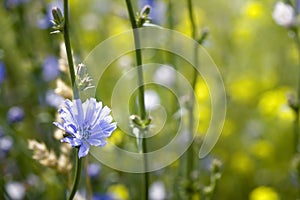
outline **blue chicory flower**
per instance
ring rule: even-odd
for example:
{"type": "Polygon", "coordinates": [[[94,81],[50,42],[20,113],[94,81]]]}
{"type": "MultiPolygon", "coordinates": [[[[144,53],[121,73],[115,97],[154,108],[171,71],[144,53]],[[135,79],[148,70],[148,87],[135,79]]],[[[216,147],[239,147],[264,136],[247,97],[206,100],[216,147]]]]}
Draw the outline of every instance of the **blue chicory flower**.
{"type": "Polygon", "coordinates": [[[4,63],[1,61],[0,62],[0,83],[1,85],[4,80],[6,75],[6,71],[4,63]]]}
{"type": "Polygon", "coordinates": [[[0,159],[4,159],[7,155],[13,146],[14,141],[13,141],[12,137],[2,134],[4,135],[0,135],[0,159]]]}
{"type": "Polygon", "coordinates": [[[46,57],[43,64],[43,68],[42,75],[44,80],[47,81],[51,81],[58,77],[60,73],[59,66],[58,58],[54,56],[49,56],[47,57],[46,57]]]}
{"type": "Polygon", "coordinates": [[[3,5],[5,9],[10,9],[14,8],[18,6],[29,2],[29,0],[4,0],[3,3],[3,5]]]}
{"type": "Polygon", "coordinates": [[[95,163],[92,163],[88,165],[87,170],[87,174],[93,179],[98,177],[100,173],[101,169],[101,166],[100,165],[95,163]]]}
{"type": "Polygon", "coordinates": [[[21,107],[15,106],[13,107],[12,107],[8,110],[7,117],[8,122],[12,124],[15,123],[20,122],[24,119],[25,115],[24,111],[21,107]]]}
{"type": "Polygon", "coordinates": [[[112,123],[113,118],[110,114],[110,109],[106,106],[102,107],[102,102],[97,102],[95,98],[91,98],[82,103],[81,99],[76,99],[72,101],[68,99],[64,101],[64,103],[61,107],[58,112],[62,122],[54,122],[54,126],[55,125],[66,132],[66,136],[60,141],[69,143],[73,147],[79,147],[79,151],[78,156],[79,158],[83,157],[87,155],[91,145],[96,146],[104,146],[106,143],[105,138],[109,137],[116,128],[116,122],[112,123]]]}
{"type": "Polygon", "coordinates": [[[3,136],[5,137],[1,137],[0,140],[0,150],[6,152],[7,152],[12,148],[13,144],[13,139],[9,136],[3,136]]]}
{"type": "Polygon", "coordinates": [[[97,194],[93,194],[92,199],[93,200],[114,200],[114,198],[109,194],[105,194],[95,193],[97,194]]]}
{"type": "Polygon", "coordinates": [[[48,90],[45,95],[45,100],[48,105],[53,107],[57,108],[64,102],[64,98],[56,93],[52,90],[48,90]]]}

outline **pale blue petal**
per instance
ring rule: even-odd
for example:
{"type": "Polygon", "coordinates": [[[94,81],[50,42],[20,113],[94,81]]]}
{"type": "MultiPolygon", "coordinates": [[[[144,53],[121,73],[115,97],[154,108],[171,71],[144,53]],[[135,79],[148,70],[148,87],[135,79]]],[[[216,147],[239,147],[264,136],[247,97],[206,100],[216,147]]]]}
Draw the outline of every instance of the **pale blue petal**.
{"type": "Polygon", "coordinates": [[[94,112],[93,120],[91,122],[91,128],[93,128],[99,123],[102,109],[102,102],[99,102],[98,104],[97,102],[96,109],[94,112]]]}
{"type": "Polygon", "coordinates": [[[81,126],[83,125],[84,119],[84,114],[82,106],[82,103],[80,99],[76,99],[74,100],[73,100],[76,105],[75,109],[73,109],[75,113],[74,114],[77,120],[78,126],[82,127],[81,126]]]}
{"type": "Polygon", "coordinates": [[[87,142],[83,141],[82,140],[82,144],[79,149],[78,156],[80,158],[86,156],[88,153],[90,146],[87,142]]]}
{"type": "Polygon", "coordinates": [[[60,118],[65,122],[71,122],[76,123],[75,119],[71,111],[72,110],[67,109],[69,108],[63,107],[59,110],[59,112],[60,118]]]}
{"type": "Polygon", "coordinates": [[[108,115],[110,116],[105,117],[103,120],[109,123],[111,123],[113,119],[112,116],[108,115]]]}
{"type": "Polygon", "coordinates": [[[106,136],[102,134],[97,134],[95,133],[91,135],[88,139],[94,139],[99,140],[104,138],[108,138],[106,136]]]}
{"type": "Polygon", "coordinates": [[[103,119],[110,114],[111,110],[106,106],[101,110],[100,119],[102,120],[103,119]]]}
{"type": "Polygon", "coordinates": [[[100,124],[97,124],[99,125],[95,127],[91,130],[92,134],[92,135],[97,134],[97,135],[101,135],[101,137],[109,137],[113,131],[117,128],[116,123],[112,123],[112,124],[106,122],[102,120],[100,124]]]}
{"type": "Polygon", "coordinates": [[[71,137],[66,137],[62,139],[61,138],[61,142],[65,142],[70,144],[72,147],[81,146],[82,145],[82,141],[79,139],[71,137]]]}
{"type": "Polygon", "coordinates": [[[71,100],[67,99],[64,101],[65,106],[70,109],[72,108],[73,104],[73,102],[71,100]]]}
{"type": "Polygon", "coordinates": [[[64,126],[64,130],[68,133],[74,135],[76,135],[77,131],[77,129],[75,125],[71,123],[65,123],[64,126]]]}
{"type": "Polygon", "coordinates": [[[112,124],[105,122],[107,121],[103,121],[103,119],[100,124],[99,124],[103,131],[104,132],[111,132],[115,130],[116,128],[116,122],[114,123],[110,123],[112,124]]]}
{"type": "Polygon", "coordinates": [[[54,122],[52,123],[60,129],[65,130],[63,124],[62,124],[58,122],[54,122]]]}
{"type": "Polygon", "coordinates": [[[93,139],[90,138],[86,140],[90,143],[89,144],[96,146],[104,146],[106,144],[105,140],[101,139],[93,139]]]}
{"type": "Polygon", "coordinates": [[[85,122],[86,124],[90,124],[92,122],[94,113],[95,112],[96,104],[96,100],[93,98],[92,98],[88,101],[87,101],[84,103],[86,107],[85,108],[85,122]]]}

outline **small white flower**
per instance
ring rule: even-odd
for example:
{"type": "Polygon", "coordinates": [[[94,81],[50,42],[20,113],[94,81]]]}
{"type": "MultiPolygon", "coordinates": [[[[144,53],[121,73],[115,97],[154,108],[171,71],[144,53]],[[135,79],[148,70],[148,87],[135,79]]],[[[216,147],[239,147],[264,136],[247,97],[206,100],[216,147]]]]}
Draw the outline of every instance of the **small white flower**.
{"type": "Polygon", "coordinates": [[[286,27],[290,27],[290,26],[294,25],[295,19],[295,12],[292,6],[289,5],[282,2],[277,2],[274,8],[273,15],[272,13],[273,18],[278,25],[286,27]]]}
{"type": "Polygon", "coordinates": [[[160,104],[160,98],[158,94],[153,90],[146,90],[145,93],[145,106],[147,110],[153,110],[159,106],[160,104]]]}
{"type": "Polygon", "coordinates": [[[151,185],[149,192],[149,196],[151,200],[161,200],[166,199],[166,190],[164,185],[163,182],[159,181],[155,182],[151,185]]]}
{"type": "Polygon", "coordinates": [[[13,182],[8,182],[5,187],[8,194],[10,198],[16,200],[23,199],[25,195],[25,188],[23,184],[19,182],[11,181],[13,182]]]}
{"type": "Polygon", "coordinates": [[[164,86],[172,87],[174,84],[176,80],[176,71],[170,66],[166,65],[162,65],[162,66],[158,68],[155,72],[154,77],[153,77],[155,82],[164,86]]]}

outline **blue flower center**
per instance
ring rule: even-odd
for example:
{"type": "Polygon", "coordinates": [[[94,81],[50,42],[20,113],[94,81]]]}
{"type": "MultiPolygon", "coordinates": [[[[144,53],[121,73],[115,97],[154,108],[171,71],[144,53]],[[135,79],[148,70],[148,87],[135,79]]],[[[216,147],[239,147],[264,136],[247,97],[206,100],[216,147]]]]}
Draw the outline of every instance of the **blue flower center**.
{"type": "Polygon", "coordinates": [[[87,139],[88,139],[91,134],[90,129],[91,128],[83,127],[85,128],[81,129],[81,132],[80,130],[82,137],[82,138],[87,139]]]}

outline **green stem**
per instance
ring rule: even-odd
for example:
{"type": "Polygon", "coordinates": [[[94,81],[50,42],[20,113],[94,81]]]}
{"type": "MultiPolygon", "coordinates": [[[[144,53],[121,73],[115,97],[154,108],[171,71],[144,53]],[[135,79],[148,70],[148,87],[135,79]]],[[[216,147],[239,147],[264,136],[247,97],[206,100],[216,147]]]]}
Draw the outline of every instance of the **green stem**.
{"type": "Polygon", "coordinates": [[[191,35],[194,40],[196,36],[196,26],[194,18],[193,7],[192,0],[187,0],[188,11],[189,15],[189,20],[191,24],[191,32],[192,30],[191,35]]]}
{"type": "Polygon", "coordinates": [[[84,165],[85,169],[86,182],[87,192],[87,200],[92,200],[93,191],[92,188],[91,182],[91,178],[88,174],[88,167],[89,161],[86,157],[85,162],[85,167],[84,165]]]}
{"type": "MultiPolygon", "coordinates": [[[[298,115],[300,114],[299,112],[300,94],[300,67],[298,70],[299,75],[298,80],[297,97],[297,106],[295,110],[295,114],[294,129],[294,141],[295,139],[294,149],[295,153],[298,153],[299,151],[299,134],[300,130],[299,123],[300,116],[298,115]]],[[[293,31],[295,35],[294,37],[297,47],[298,51],[299,63],[299,67],[300,65],[300,40],[298,34],[298,29],[296,28],[294,28],[293,31]]]]}
{"type": "MultiPolygon", "coordinates": [[[[294,130],[294,150],[295,154],[299,153],[299,137],[300,129],[299,125],[300,113],[299,114],[300,108],[300,71],[300,67],[298,70],[298,82],[297,95],[296,106],[295,113],[294,130]]],[[[294,38],[297,46],[298,52],[299,68],[300,66],[300,41],[297,28],[294,28],[293,30],[295,35],[294,38]]],[[[298,188],[297,194],[297,198],[299,198],[300,196],[300,188],[298,188]]],[[[300,178],[298,175],[298,182],[300,182],[300,178]]]]}
{"type": "MultiPolygon", "coordinates": [[[[65,21],[63,34],[64,36],[65,45],[67,56],[69,69],[70,73],[71,81],[73,92],[73,98],[75,99],[79,99],[79,93],[76,85],[76,81],[74,65],[73,61],[72,50],[70,42],[69,31],[69,15],[68,10],[69,12],[68,0],[64,0],[64,17],[65,21]]],[[[76,193],[78,186],[80,178],[81,166],[81,160],[78,156],[79,149],[77,147],[76,149],[76,164],[75,175],[72,188],[70,195],[68,199],[71,200],[73,199],[76,193]]]]}
{"type": "Polygon", "coordinates": [[[134,36],[135,48],[136,56],[136,60],[138,68],[138,77],[139,91],[138,89],[139,95],[138,94],[139,105],[140,109],[139,110],[141,119],[144,120],[146,119],[146,113],[144,95],[144,86],[143,84],[144,80],[143,76],[142,59],[142,55],[140,47],[140,40],[139,33],[137,29],[138,28],[135,17],[132,5],[130,0],[126,0],[126,3],[130,20],[133,31],[134,36]]]}
{"type": "MultiPolygon", "coordinates": [[[[193,138],[194,126],[194,109],[195,99],[193,91],[190,95],[189,114],[189,127],[190,137],[193,138]]],[[[189,148],[187,154],[187,180],[190,180],[190,176],[193,169],[194,162],[194,158],[193,141],[189,148]]],[[[187,3],[189,16],[189,20],[191,25],[191,37],[196,40],[196,27],[194,18],[192,0],[188,0],[187,3]]],[[[192,89],[195,90],[198,75],[196,67],[198,66],[198,55],[197,57],[198,51],[198,44],[196,44],[194,48],[194,63],[195,65],[193,69],[192,89]]],[[[191,194],[189,192],[189,198],[191,194]]]]}
{"type": "Polygon", "coordinates": [[[65,21],[63,34],[64,36],[65,45],[68,62],[69,69],[70,73],[72,87],[73,89],[73,93],[74,99],[79,99],[79,93],[76,84],[75,70],[73,60],[72,51],[69,34],[69,11],[68,0],[64,0],[64,17],[65,21]]]}
{"type": "Polygon", "coordinates": [[[172,30],[174,28],[173,15],[173,5],[172,0],[169,0],[168,2],[168,6],[166,7],[168,7],[167,11],[168,10],[167,17],[168,21],[167,19],[169,27],[168,28],[172,30]]]}
{"type": "Polygon", "coordinates": [[[76,148],[76,164],[75,175],[72,188],[71,192],[69,196],[68,200],[72,200],[73,199],[75,195],[79,184],[81,169],[81,163],[82,159],[78,157],[79,148],[76,148]]]}
{"type": "MultiPolygon", "coordinates": [[[[142,59],[142,54],[140,46],[140,40],[139,33],[137,29],[138,27],[134,13],[132,5],[131,0],[126,0],[126,4],[129,16],[129,17],[133,31],[135,47],[136,58],[136,62],[138,67],[138,87],[139,85],[138,93],[139,111],[141,119],[142,120],[146,120],[147,115],[145,106],[144,91],[144,80],[143,76],[142,59]]],[[[144,171],[145,169],[144,178],[144,200],[148,200],[149,192],[148,190],[149,186],[149,175],[148,171],[147,148],[146,138],[143,137],[142,142],[142,151],[144,158],[144,171]]],[[[144,136],[145,132],[142,135],[144,136]]]]}

